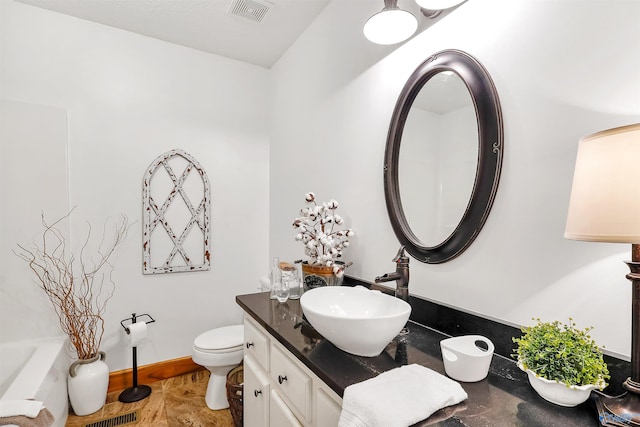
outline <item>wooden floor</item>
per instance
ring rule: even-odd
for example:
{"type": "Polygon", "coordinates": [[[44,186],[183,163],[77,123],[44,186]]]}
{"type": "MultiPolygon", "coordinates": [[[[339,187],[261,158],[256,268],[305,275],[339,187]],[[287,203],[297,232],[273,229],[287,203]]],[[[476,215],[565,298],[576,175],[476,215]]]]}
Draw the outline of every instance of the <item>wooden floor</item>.
{"type": "Polygon", "coordinates": [[[139,410],[140,421],[129,425],[139,427],[234,427],[233,420],[229,409],[215,411],[211,410],[206,406],[204,398],[209,377],[209,371],[204,370],[148,384],[153,389],[150,396],[140,401],[132,403],[122,403],[118,401],[120,391],[109,393],[107,397],[107,403],[102,409],[91,415],[80,417],[70,413],[65,427],[83,427],[87,424],[96,422],[105,418],[120,415],[139,410]]]}

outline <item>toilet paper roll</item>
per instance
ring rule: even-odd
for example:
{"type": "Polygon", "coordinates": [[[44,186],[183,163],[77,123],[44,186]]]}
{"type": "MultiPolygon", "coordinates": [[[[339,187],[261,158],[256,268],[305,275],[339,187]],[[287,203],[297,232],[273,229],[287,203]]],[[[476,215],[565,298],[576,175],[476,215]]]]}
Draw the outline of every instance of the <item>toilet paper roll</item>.
{"type": "Polygon", "coordinates": [[[141,342],[146,339],[147,333],[147,324],[144,322],[131,323],[128,327],[129,331],[129,346],[133,347],[137,346],[141,342]]]}

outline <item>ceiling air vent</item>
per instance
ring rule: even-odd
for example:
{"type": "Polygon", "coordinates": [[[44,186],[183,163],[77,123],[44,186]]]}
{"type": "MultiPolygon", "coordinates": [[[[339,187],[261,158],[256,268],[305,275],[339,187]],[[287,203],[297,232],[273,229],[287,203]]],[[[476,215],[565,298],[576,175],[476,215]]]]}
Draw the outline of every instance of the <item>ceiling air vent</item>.
{"type": "Polygon", "coordinates": [[[238,16],[254,22],[261,22],[269,12],[271,3],[265,1],[251,0],[232,0],[229,9],[229,14],[238,16]]]}

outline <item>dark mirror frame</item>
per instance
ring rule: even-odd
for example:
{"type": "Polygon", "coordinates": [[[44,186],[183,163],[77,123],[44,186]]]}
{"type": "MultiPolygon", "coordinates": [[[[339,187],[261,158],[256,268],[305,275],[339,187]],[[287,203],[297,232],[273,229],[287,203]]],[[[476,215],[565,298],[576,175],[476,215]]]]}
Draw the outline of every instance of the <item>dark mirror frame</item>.
{"type": "Polygon", "coordinates": [[[498,95],[489,73],[476,59],[464,52],[456,50],[445,50],[431,56],[417,68],[409,78],[398,98],[392,117],[388,134],[384,162],[384,187],[387,209],[393,229],[399,241],[413,257],[422,262],[436,264],[448,261],[456,257],[469,247],[481,230],[491,209],[497,190],[500,176],[503,154],[503,130],[502,115],[498,95]],[[398,175],[398,163],[404,126],[413,102],[420,91],[431,77],[443,71],[453,71],[463,80],[469,91],[474,104],[478,128],[478,160],[473,190],[465,212],[453,233],[442,242],[434,246],[427,246],[417,237],[408,224],[401,202],[398,175]]]}

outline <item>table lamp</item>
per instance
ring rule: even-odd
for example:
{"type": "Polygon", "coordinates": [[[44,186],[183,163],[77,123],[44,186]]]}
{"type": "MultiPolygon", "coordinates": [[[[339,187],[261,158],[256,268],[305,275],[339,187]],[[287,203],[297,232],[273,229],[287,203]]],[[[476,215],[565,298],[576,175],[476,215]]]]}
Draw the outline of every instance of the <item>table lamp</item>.
{"type": "Polygon", "coordinates": [[[579,143],[567,220],[564,236],[569,239],[596,242],[627,243],[632,244],[632,260],[626,262],[631,271],[626,277],[632,284],[631,375],[622,385],[626,392],[619,396],[608,396],[603,393],[596,393],[596,404],[602,425],[607,426],[640,426],[640,123],[602,131],[582,138],[579,143]]]}

